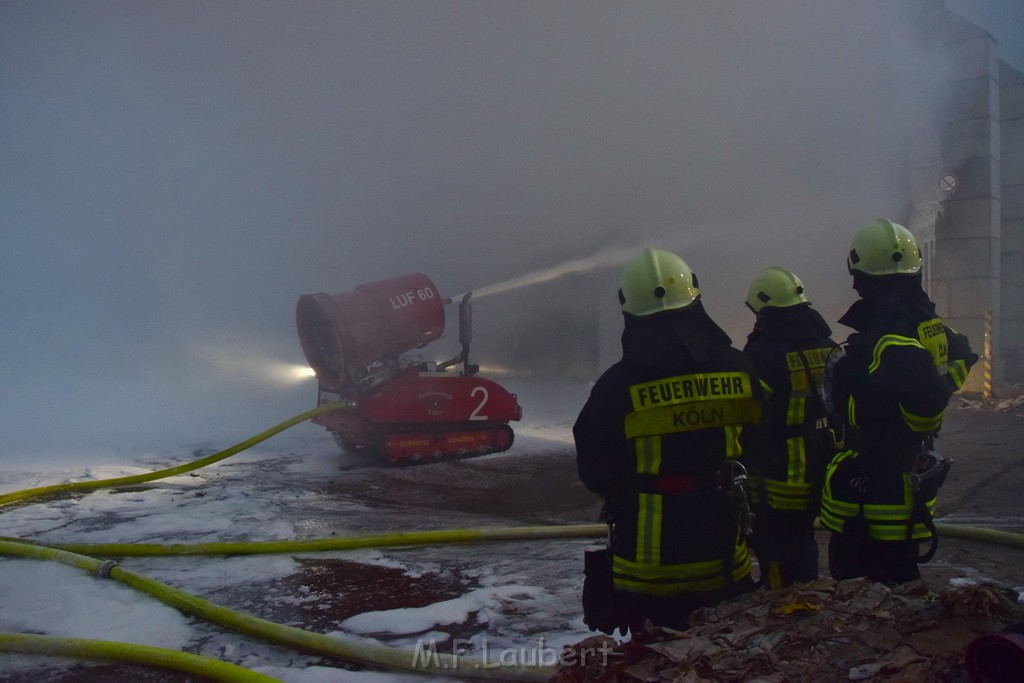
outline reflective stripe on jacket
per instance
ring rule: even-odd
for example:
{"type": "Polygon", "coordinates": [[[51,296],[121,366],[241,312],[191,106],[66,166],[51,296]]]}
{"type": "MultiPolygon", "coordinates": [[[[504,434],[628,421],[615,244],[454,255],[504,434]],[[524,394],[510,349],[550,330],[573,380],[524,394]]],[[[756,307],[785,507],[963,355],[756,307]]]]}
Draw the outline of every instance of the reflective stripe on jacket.
{"type": "Polygon", "coordinates": [[[763,336],[748,343],[744,351],[751,359],[761,377],[766,396],[766,419],[763,457],[757,463],[758,475],[751,483],[751,498],[753,503],[765,503],[777,510],[806,511],[820,484],[824,468],[834,452],[833,440],[825,422],[826,411],[821,397],[825,363],[829,353],[835,345],[830,339],[812,339],[801,342],[784,341],[763,336]]]}
{"type": "Polygon", "coordinates": [[[950,330],[932,311],[901,305],[898,298],[857,302],[842,322],[858,330],[847,347],[848,387],[845,416],[848,449],[838,453],[828,467],[823,488],[820,517],[823,524],[834,532],[850,533],[849,521],[863,516],[870,538],[886,541],[924,540],[932,535],[919,517],[933,514],[939,485],[934,481],[922,486],[916,502],[907,475],[925,437],[940,429],[946,405],[953,391],[961,386],[971,364],[976,360],[965,337],[950,330]]]}
{"type": "Polygon", "coordinates": [[[761,419],[761,386],[748,360],[737,350],[727,346],[702,365],[664,369],[642,367],[620,361],[599,378],[573,428],[580,478],[588,489],[606,497],[615,525],[612,543],[614,585],[619,591],[662,596],[716,591],[750,575],[750,555],[730,493],[729,461],[750,456],[752,429],[761,419]]]}
{"type": "MultiPolygon", "coordinates": [[[[863,468],[857,461],[861,454],[853,450],[844,450],[837,455],[827,469],[820,513],[821,522],[827,529],[843,533],[847,521],[862,515],[867,524],[868,534],[873,539],[887,541],[923,540],[932,537],[923,521],[915,519],[914,495],[906,471],[883,477],[870,475],[870,468],[863,468]],[[910,535],[907,529],[913,519],[914,523],[910,535]]],[[[925,484],[921,491],[929,515],[933,514],[937,499],[938,486],[925,484]]]]}

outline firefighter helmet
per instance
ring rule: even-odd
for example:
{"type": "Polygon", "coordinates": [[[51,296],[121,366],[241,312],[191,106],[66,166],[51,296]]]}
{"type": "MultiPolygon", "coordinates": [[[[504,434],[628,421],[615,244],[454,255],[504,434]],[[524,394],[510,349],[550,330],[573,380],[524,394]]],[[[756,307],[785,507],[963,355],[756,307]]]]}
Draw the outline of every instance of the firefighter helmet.
{"type": "Polygon", "coordinates": [[[761,271],[752,282],[748,289],[746,304],[754,313],[759,313],[764,307],[772,307],[783,308],[808,303],[802,281],[793,273],[787,269],[780,266],[771,266],[761,271]]]}
{"type": "Polygon", "coordinates": [[[695,303],[700,296],[696,275],[680,257],[672,253],[647,247],[644,252],[626,267],[620,280],[619,299],[623,312],[638,316],[645,316],[664,311],[687,308],[695,303]]]}
{"type": "Polygon", "coordinates": [[[848,269],[851,274],[856,271],[869,275],[913,275],[919,273],[922,267],[922,257],[920,249],[913,235],[904,227],[885,219],[878,219],[860,231],[852,242],[848,258],[848,269]]]}

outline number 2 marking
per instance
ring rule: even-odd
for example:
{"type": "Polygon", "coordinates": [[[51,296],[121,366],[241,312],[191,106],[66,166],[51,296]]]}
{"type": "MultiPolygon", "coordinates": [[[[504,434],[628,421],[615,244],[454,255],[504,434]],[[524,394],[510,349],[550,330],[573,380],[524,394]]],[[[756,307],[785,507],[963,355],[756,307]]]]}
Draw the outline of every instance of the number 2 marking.
{"type": "Polygon", "coordinates": [[[482,398],[479,403],[469,416],[469,420],[484,420],[488,419],[486,415],[479,414],[481,410],[487,402],[489,397],[487,389],[482,386],[477,386],[472,390],[470,395],[474,396],[481,392],[482,398]]]}

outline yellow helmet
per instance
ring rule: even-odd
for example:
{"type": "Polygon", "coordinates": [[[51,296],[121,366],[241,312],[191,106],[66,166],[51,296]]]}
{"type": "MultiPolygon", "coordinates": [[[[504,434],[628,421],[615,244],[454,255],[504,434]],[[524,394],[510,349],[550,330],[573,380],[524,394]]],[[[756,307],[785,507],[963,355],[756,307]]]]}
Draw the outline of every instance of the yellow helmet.
{"type": "Polygon", "coordinates": [[[748,289],[746,304],[753,312],[758,313],[765,307],[772,307],[783,308],[808,303],[802,281],[793,273],[787,269],[780,266],[771,266],[761,271],[755,278],[748,289]]]}
{"type": "Polygon", "coordinates": [[[848,268],[851,274],[855,271],[870,275],[892,275],[896,274],[911,275],[919,273],[922,267],[922,255],[914,236],[904,227],[885,219],[878,219],[860,231],[852,242],[848,259],[848,268]]]}
{"type": "Polygon", "coordinates": [[[670,252],[646,248],[640,256],[626,266],[620,281],[619,298],[623,312],[638,316],[646,316],[664,311],[688,308],[701,297],[695,274],[680,257],[670,252]]]}

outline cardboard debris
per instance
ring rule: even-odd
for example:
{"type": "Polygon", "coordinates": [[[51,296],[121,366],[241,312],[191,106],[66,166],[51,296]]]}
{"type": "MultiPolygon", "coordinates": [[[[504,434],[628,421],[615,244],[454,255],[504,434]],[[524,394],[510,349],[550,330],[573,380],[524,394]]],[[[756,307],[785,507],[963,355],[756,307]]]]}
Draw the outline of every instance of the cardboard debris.
{"type": "MultiPolygon", "coordinates": [[[[1024,621],[1024,607],[1015,589],[993,583],[951,586],[937,593],[920,580],[892,588],[862,579],[843,581],[822,580],[778,590],[761,590],[694,613],[686,632],[655,628],[622,644],[598,635],[567,649],[577,650],[603,645],[612,649],[607,657],[586,659],[585,665],[560,665],[552,679],[555,683],[662,681],[697,683],[716,681],[757,681],[763,683],[830,680],[885,681],[968,680],[963,656],[969,643],[977,637],[1024,621]]],[[[569,657],[564,662],[582,661],[569,657]]]]}
{"type": "Polygon", "coordinates": [[[993,397],[983,398],[976,395],[955,394],[948,405],[952,407],[975,410],[987,410],[1005,412],[1024,415],[1024,385],[1018,384],[1011,386],[1002,385],[998,387],[993,397]]]}

